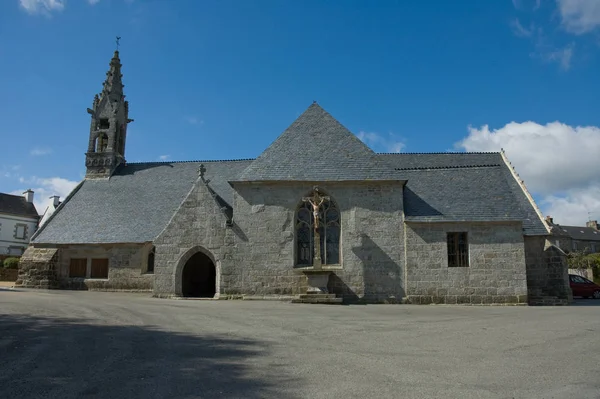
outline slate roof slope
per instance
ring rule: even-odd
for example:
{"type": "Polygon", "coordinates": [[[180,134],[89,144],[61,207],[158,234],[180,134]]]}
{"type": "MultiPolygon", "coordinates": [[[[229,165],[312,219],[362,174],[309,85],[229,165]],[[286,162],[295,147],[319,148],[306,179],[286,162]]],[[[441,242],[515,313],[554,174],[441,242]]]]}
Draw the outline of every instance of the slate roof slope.
{"type": "Polygon", "coordinates": [[[197,180],[199,166],[203,163],[206,169],[205,177],[211,180],[210,187],[226,202],[231,205],[233,200],[233,190],[227,182],[239,174],[249,165],[250,161],[217,161],[162,163],[134,163],[120,166],[109,180],[85,180],[76,193],[62,203],[49,221],[37,233],[31,240],[35,243],[70,244],[87,243],[133,243],[153,241],[158,234],[164,229],[197,180]]]}
{"type": "Polygon", "coordinates": [[[33,203],[27,202],[23,196],[0,193],[0,213],[8,214],[30,218],[39,218],[39,215],[33,203]]]}
{"type": "Polygon", "coordinates": [[[394,173],[381,161],[379,156],[363,143],[359,139],[315,102],[293,122],[241,175],[236,181],[351,181],[374,180],[395,180],[394,173]]]}
{"type": "Polygon", "coordinates": [[[590,227],[570,226],[558,225],[554,225],[568,234],[571,238],[577,240],[600,241],[600,232],[590,227]]]}
{"type": "Polygon", "coordinates": [[[404,208],[406,221],[423,222],[466,221],[523,221],[524,235],[548,235],[547,231],[534,208],[504,162],[500,153],[442,153],[438,154],[380,154],[398,174],[398,178],[408,180],[404,190],[404,208]]]}

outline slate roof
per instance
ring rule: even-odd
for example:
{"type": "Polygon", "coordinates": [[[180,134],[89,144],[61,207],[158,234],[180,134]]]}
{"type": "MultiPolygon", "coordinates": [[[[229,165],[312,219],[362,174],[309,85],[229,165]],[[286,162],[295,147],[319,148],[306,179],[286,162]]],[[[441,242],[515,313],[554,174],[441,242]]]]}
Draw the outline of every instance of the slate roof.
{"type": "Polygon", "coordinates": [[[0,213],[30,218],[39,218],[39,215],[33,203],[27,202],[23,196],[0,193],[0,213]]]}
{"type": "Polygon", "coordinates": [[[133,163],[120,166],[109,180],[84,180],[80,185],[59,207],[48,222],[31,238],[34,243],[70,244],[85,243],[132,243],[153,241],[165,227],[198,178],[198,169],[201,163],[206,167],[205,177],[210,180],[210,187],[230,206],[233,200],[233,190],[227,181],[237,175],[249,165],[250,161],[207,161],[167,163],[133,163]]]}
{"type": "Polygon", "coordinates": [[[369,148],[347,129],[321,107],[314,103],[301,115],[257,158],[252,162],[236,181],[351,181],[374,180],[394,180],[394,175],[376,153],[369,148]]]}
{"type": "Polygon", "coordinates": [[[66,199],[32,238],[33,243],[62,244],[93,243],[129,243],[153,241],[165,227],[197,180],[199,167],[202,162],[206,167],[205,178],[210,180],[209,186],[217,195],[219,204],[233,205],[233,189],[230,183],[249,181],[362,181],[374,180],[406,182],[404,193],[404,209],[406,222],[507,221],[522,221],[525,235],[548,235],[546,227],[500,153],[464,153],[376,154],[317,104],[313,104],[255,160],[135,163],[119,166],[109,180],[84,180],[66,199]]]}
{"type": "Polygon", "coordinates": [[[555,225],[557,227],[568,234],[571,238],[576,240],[595,241],[600,241],[600,232],[590,227],[571,226],[555,225]]]}
{"type": "Polygon", "coordinates": [[[405,220],[409,222],[496,221],[523,221],[524,235],[548,235],[547,231],[534,208],[504,162],[500,153],[439,153],[435,154],[380,154],[396,172],[399,178],[408,180],[404,190],[404,202],[405,220]]]}

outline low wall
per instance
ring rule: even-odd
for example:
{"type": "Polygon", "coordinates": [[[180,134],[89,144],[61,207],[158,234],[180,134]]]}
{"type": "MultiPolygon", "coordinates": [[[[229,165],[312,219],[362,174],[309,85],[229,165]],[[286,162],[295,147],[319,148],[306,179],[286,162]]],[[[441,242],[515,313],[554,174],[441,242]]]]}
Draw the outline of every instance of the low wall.
{"type": "Polygon", "coordinates": [[[18,269],[10,269],[0,268],[0,281],[6,281],[13,282],[17,280],[18,274],[18,269]]]}

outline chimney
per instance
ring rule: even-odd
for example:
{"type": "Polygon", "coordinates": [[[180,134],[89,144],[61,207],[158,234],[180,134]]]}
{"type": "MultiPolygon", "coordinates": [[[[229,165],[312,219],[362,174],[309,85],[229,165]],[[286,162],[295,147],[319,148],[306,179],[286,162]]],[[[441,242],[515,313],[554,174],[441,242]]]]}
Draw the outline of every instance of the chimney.
{"type": "Polygon", "coordinates": [[[600,226],[599,226],[597,221],[596,220],[592,220],[587,222],[586,223],[586,227],[589,227],[594,229],[595,230],[600,230],[600,226]]]}
{"type": "Polygon", "coordinates": [[[551,216],[547,216],[546,215],[545,220],[548,224],[552,225],[554,224],[553,222],[553,218],[551,216]]]}
{"type": "Polygon", "coordinates": [[[49,198],[52,199],[52,203],[55,209],[60,203],[60,197],[56,195],[52,196],[49,198]]]}
{"type": "Polygon", "coordinates": [[[30,190],[32,189],[28,189],[23,193],[25,200],[29,203],[33,203],[34,191],[30,190]]]}

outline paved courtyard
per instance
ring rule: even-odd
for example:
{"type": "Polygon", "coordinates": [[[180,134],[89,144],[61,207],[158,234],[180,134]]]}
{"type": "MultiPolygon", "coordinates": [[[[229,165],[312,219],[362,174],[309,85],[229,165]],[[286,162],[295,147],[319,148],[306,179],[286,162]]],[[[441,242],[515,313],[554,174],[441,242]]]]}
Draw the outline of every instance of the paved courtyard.
{"type": "Polygon", "coordinates": [[[600,305],[600,301],[581,301],[585,306],[559,307],[506,307],[389,305],[349,306],[301,305],[268,301],[216,301],[155,299],[142,294],[54,291],[32,291],[0,289],[0,398],[352,398],[376,397],[393,398],[526,398],[587,399],[600,398],[600,305]]]}

